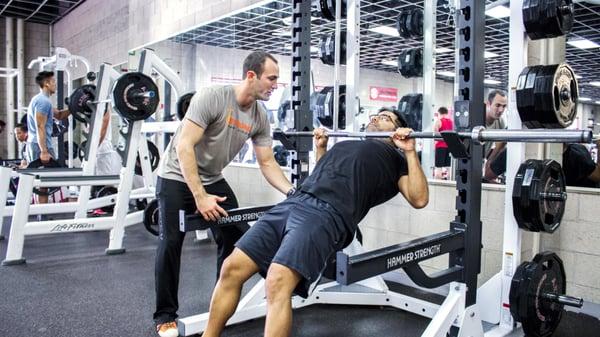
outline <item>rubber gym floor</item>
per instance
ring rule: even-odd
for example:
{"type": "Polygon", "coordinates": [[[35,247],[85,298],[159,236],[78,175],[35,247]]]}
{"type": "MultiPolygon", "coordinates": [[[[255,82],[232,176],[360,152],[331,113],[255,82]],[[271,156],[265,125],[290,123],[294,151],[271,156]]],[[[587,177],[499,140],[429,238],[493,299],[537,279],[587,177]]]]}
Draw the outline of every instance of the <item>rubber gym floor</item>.
{"type": "MultiPolygon", "coordinates": [[[[54,337],[156,336],[151,318],[154,310],[154,258],[157,238],[147,233],[141,224],[127,228],[124,246],[127,250],[125,254],[110,256],[103,254],[108,242],[108,231],[26,237],[23,255],[27,260],[27,264],[0,267],[0,336],[13,337],[47,336],[54,337]]],[[[295,310],[292,336],[348,336],[419,336],[428,324],[428,319],[391,308],[319,305],[295,310]]],[[[196,242],[191,234],[184,242],[179,299],[181,317],[205,312],[208,308],[215,276],[216,246],[210,242],[196,242]]],[[[596,337],[600,335],[600,322],[597,317],[567,312],[554,337],[596,337]]],[[[262,336],[264,319],[258,319],[226,328],[223,337],[262,336]]],[[[4,259],[7,243],[7,239],[0,241],[0,258],[4,259]]],[[[8,238],[10,219],[5,219],[2,235],[8,238]]],[[[403,289],[392,284],[391,289],[403,289]]],[[[523,336],[521,332],[512,336],[523,336]]]]}

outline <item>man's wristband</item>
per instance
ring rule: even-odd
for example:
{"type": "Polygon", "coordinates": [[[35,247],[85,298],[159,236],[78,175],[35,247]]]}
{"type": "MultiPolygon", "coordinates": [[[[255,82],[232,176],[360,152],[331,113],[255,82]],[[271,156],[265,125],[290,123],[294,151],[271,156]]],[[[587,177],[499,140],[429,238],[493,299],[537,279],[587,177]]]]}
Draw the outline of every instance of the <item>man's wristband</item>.
{"type": "Polygon", "coordinates": [[[296,190],[296,189],[297,188],[293,187],[286,193],[286,197],[288,197],[288,198],[294,194],[295,194],[296,190]]]}

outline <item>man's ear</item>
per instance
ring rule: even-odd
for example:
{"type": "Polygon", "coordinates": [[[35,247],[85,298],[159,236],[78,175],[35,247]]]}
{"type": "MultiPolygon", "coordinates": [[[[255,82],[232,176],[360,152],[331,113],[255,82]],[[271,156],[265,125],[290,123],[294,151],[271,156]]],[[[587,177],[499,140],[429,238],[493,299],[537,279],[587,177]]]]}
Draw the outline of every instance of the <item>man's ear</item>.
{"type": "Polygon", "coordinates": [[[255,72],[251,70],[249,70],[248,72],[247,70],[246,77],[248,79],[256,79],[257,77],[255,72]]]}

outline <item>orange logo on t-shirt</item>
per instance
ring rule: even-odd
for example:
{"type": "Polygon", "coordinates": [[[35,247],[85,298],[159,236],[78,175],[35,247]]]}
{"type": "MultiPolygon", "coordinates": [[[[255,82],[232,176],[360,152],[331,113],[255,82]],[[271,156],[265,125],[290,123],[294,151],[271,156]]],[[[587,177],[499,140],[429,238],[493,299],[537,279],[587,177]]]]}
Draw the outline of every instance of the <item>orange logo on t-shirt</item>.
{"type": "Polygon", "coordinates": [[[229,109],[228,107],[228,112],[226,120],[227,125],[237,128],[245,132],[246,133],[250,133],[251,131],[252,126],[241,121],[233,117],[232,116],[233,109],[230,107],[229,109]]]}

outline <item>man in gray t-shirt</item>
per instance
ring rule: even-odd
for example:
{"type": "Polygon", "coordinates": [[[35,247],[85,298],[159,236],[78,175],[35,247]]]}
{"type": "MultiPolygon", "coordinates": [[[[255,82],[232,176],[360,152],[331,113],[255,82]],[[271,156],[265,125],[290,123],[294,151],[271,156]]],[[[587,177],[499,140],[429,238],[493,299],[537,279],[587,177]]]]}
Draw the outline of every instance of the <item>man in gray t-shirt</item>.
{"type": "MultiPolygon", "coordinates": [[[[251,138],[261,171],[270,184],[283,193],[290,194],[294,189],[275,160],[271,147],[272,143],[270,128],[266,112],[256,100],[268,100],[273,90],[277,88],[279,69],[276,60],[268,53],[257,51],[248,55],[244,62],[242,83],[235,85],[209,87],[198,91],[193,97],[184,118],[167,147],[159,165],[156,191],[159,207],[159,223],[160,231],[155,270],[156,290],[156,309],[154,317],[158,334],[162,337],[178,335],[175,321],[178,308],[178,290],[181,250],[185,234],[179,231],[179,210],[183,209],[188,213],[198,212],[207,220],[214,220],[227,215],[226,210],[238,207],[236,197],[222,175],[222,171],[240,150],[247,140],[251,138]]],[[[217,268],[217,278],[224,259],[232,252],[235,243],[250,226],[246,224],[211,229],[218,247],[217,268]]]]}
{"type": "MultiPolygon", "coordinates": [[[[507,97],[505,91],[494,89],[489,92],[486,104],[486,129],[506,129],[506,123],[502,117],[506,109],[507,103],[507,97]]],[[[494,151],[491,151],[493,143],[491,142],[485,142],[483,155],[490,160],[494,158],[504,147],[506,143],[500,142],[495,143],[494,151]]]]}

